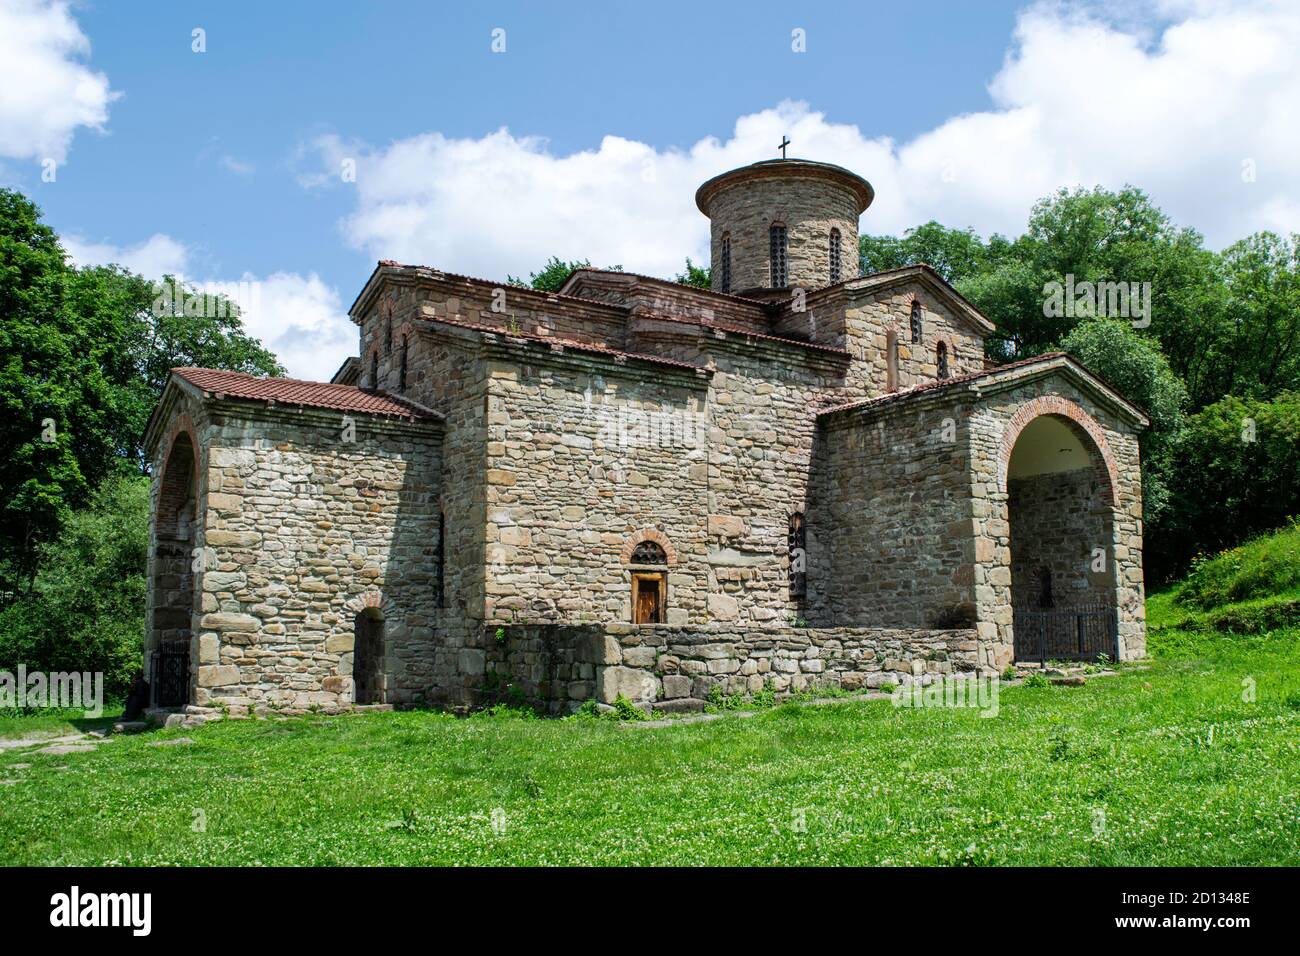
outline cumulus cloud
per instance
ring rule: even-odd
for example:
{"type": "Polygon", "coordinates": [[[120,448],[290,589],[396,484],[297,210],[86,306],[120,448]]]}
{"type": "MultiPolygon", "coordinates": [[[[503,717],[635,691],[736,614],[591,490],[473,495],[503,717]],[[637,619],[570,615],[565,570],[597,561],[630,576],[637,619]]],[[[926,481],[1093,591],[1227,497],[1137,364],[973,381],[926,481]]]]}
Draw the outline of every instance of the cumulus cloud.
{"type": "Polygon", "coordinates": [[[154,280],[169,274],[207,294],[222,294],[239,305],[244,330],[273,352],[292,377],[314,380],[327,380],[347,356],[358,350],[357,330],[348,317],[339,292],[313,272],[308,275],[279,271],[263,277],[247,272],[235,279],[192,276],[189,271],[193,251],[182,242],[164,234],[157,234],[139,244],[122,246],[104,242],[88,242],[78,237],[63,237],[63,244],[76,265],[118,264],[154,280]]]}
{"type": "Polygon", "coordinates": [[[348,317],[338,290],[325,282],[314,272],[306,276],[296,273],[278,272],[262,278],[246,273],[240,280],[247,288],[238,298],[246,331],[258,339],[276,355],[291,377],[326,382],[348,355],[356,354],[359,345],[357,330],[348,317]]]}
{"type": "Polygon", "coordinates": [[[342,224],[347,241],[376,258],[392,258],[493,278],[535,270],[551,254],[665,276],[681,270],[684,256],[707,258],[707,226],[692,202],[696,186],[719,171],[773,156],[772,144],[788,133],[794,144],[791,155],[838,163],[861,173],[874,184],[877,199],[861,220],[863,232],[897,232],[932,218],[948,225],[1014,234],[1023,229],[1033,201],[1062,187],[1139,185],[1181,223],[1196,227],[1218,246],[1260,229],[1299,229],[1300,156],[1300,76],[1293,51],[1300,45],[1300,9],[1289,3],[1168,2],[1152,8],[1159,20],[1109,19],[1101,8],[1031,6],[1020,15],[1003,66],[989,83],[990,109],[952,118],[906,142],[864,136],[855,125],[834,121],[803,102],[789,102],[740,118],[727,139],[705,138],[685,150],[660,150],[646,143],[607,135],[596,149],[557,156],[542,138],[517,136],[502,127],[479,138],[450,138],[433,131],[372,150],[327,134],[308,144],[319,168],[299,172],[299,182],[309,187],[343,183],[337,171],[346,157],[356,161],[356,207],[342,224]]]}
{"type": "Polygon", "coordinates": [[[90,69],[81,61],[90,54],[90,44],[64,2],[41,0],[0,0],[0,156],[16,159],[51,159],[62,163],[76,129],[83,126],[102,131],[110,103],[120,95],[111,90],[107,76],[90,69]]]}
{"type": "Polygon", "coordinates": [[[80,266],[114,263],[122,266],[133,272],[154,278],[167,274],[183,273],[190,253],[183,243],[165,234],[158,233],[135,245],[119,246],[105,242],[93,242],[76,235],[61,236],[61,241],[73,264],[80,266]]]}

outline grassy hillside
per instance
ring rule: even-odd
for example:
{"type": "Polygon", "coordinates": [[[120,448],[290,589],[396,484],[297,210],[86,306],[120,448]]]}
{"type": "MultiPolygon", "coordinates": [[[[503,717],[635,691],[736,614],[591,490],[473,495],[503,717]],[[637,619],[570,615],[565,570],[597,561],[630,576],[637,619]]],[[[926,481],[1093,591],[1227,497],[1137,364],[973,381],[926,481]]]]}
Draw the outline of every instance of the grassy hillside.
{"type": "Polygon", "coordinates": [[[1296,529],[1200,563],[1190,580],[1150,601],[1152,661],[1078,687],[1022,686],[1003,688],[996,718],[969,709],[896,709],[888,701],[782,705],[746,719],[732,713],[715,722],[654,728],[596,720],[529,720],[502,714],[460,719],[424,711],[355,717],[221,722],[197,730],[156,732],[104,743],[93,752],[56,755],[0,752],[0,856],[13,864],[831,864],[1300,865],[1295,828],[1300,809],[1300,626],[1257,627],[1256,607],[1282,605],[1295,588],[1296,529]],[[1251,629],[1219,631],[1212,622],[1236,610],[1251,629]]]}
{"type": "Polygon", "coordinates": [[[1149,650],[1156,656],[1184,654],[1211,644],[1226,644],[1232,647],[1245,646],[1289,633],[1300,626],[1300,522],[1294,521],[1286,528],[1272,535],[1262,536],[1217,555],[1199,558],[1186,579],[1170,589],[1148,597],[1149,650]]]}

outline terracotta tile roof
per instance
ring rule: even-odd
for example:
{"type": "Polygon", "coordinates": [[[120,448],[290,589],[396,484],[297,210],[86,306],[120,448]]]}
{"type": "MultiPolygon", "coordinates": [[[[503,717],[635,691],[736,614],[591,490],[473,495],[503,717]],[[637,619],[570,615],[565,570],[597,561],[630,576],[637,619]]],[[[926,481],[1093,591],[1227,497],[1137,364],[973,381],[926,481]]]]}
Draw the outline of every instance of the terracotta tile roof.
{"type": "Polygon", "coordinates": [[[208,393],[230,397],[366,414],[437,420],[443,417],[437,412],[395,395],[380,391],[364,390],[355,386],[297,380],[285,378],[265,378],[244,373],[202,368],[182,367],[170,369],[173,374],[208,393]]]}
{"type": "Polygon", "coordinates": [[[1057,351],[1043,354],[970,373],[924,383],[914,387],[872,398],[826,408],[817,413],[818,417],[861,408],[871,407],[905,399],[959,385],[1014,369],[1066,357],[1068,353],[1057,351]]]}

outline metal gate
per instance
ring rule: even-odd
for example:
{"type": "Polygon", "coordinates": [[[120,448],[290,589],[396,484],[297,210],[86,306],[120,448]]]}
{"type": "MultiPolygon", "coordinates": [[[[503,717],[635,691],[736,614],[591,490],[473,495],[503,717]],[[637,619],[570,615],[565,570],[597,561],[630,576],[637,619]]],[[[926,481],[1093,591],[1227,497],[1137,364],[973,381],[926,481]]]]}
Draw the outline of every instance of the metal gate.
{"type": "Polygon", "coordinates": [[[1104,605],[1082,605],[1074,607],[1051,609],[1015,608],[1013,615],[1015,660],[1021,661],[1072,660],[1092,660],[1104,654],[1118,661],[1118,620],[1116,608],[1104,605]]]}
{"type": "Polygon", "coordinates": [[[189,703],[190,674],[189,669],[189,648],[185,645],[166,645],[153,653],[150,680],[154,707],[181,707],[189,703]]]}

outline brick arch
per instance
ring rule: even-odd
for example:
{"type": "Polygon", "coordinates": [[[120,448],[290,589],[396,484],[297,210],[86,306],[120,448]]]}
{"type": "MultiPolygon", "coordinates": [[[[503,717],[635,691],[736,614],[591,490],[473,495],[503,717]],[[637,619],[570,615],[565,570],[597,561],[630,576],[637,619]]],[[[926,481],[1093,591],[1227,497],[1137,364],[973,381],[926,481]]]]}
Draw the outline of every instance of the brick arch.
{"type": "Polygon", "coordinates": [[[655,528],[645,528],[634,532],[624,544],[621,555],[622,564],[630,564],[633,552],[637,545],[645,541],[651,541],[663,548],[668,566],[673,566],[678,562],[675,550],[666,535],[661,531],[655,528]]]}
{"type": "Polygon", "coordinates": [[[367,610],[378,610],[384,619],[388,619],[394,609],[390,600],[380,591],[376,589],[371,589],[348,600],[344,605],[346,609],[354,614],[367,610]]]}
{"type": "Polygon", "coordinates": [[[999,491],[1006,494],[1010,457],[1021,432],[1033,420],[1048,415],[1063,419],[1070,425],[1085,446],[1093,451],[1093,467],[1100,482],[1107,490],[1107,501],[1113,505],[1118,501],[1118,469],[1102,428],[1084,409],[1074,402],[1056,395],[1047,395],[1032,399],[1018,409],[1004,427],[1001,441],[998,469],[999,491]]]}
{"type": "Polygon", "coordinates": [[[189,414],[179,414],[172,422],[167,432],[163,446],[164,452],[157,475],[158,492],[154,504],[154,532],[169,535],[177,533],[179,512],[192,501],[193,512],[192,519],[197,526],[198,516],[199,482],[201,478],[199,445],[195,428],[189,414]],[[173,460],[181,437],[186,439],[190,447],[187,462],[173,460]],[[188,474],[182,474],[177,468],[188,467],[188,474]]]}
{"type": "Polygon", "coordinates": [[[159,471],[160,476],[165,474],[175,447],[176,439],[183,433],[188,436],[191,444],[194,473],[196,477],[200,474],[199,444],[195,427],[191,418],[188,413],[181,413],[172,420],[161,446],[164,450],[163,457],[159,471]]]}

